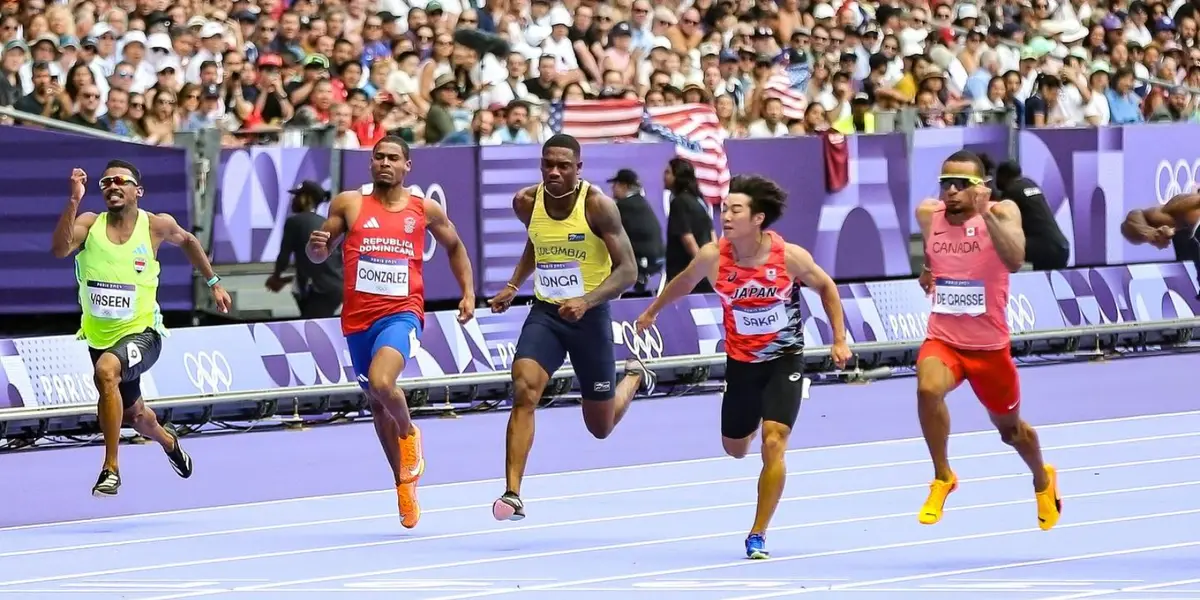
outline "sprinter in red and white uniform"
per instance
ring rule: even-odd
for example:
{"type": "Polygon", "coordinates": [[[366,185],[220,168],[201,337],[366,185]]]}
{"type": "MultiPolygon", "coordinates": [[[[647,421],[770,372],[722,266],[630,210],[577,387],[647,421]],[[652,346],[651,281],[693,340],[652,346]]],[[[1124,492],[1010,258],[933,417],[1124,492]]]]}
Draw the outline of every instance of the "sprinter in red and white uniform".
{"type": "Polygon", "coordinates": [[[1054,467],[1044,463],[1036,431],[1019,416],[1020,385],[1012,355],[1007,313],[1010,273],[1020,270],[1025,258],[1025,242],[1019,209],[1012,201],[992,202],[985,169],[978,155],[960,150],[945,160],[940,178],[941,199],[924,201],[915,212],[924,237],[926,261],[920,282],[933,299],[926,339],[919,351],[917,369],[918,415],[934,466],[934,477],[927,500],[919,512],[919,522],[932,525],[941,519],[945,500],[957,487],[957,479],[949,464],[947,449],[951,421],[944,397],[966,380],[986,410],[1004,442],[1014,447],[1033,473],[1039,528],[1049,531],[1060,518],[1061,504],[1054,467]]]}
{"type": "Polygon", "coordinates": [[[775,182],[758,176],[736,176],[731,183],[729,194],[722,207],[723,239],[703,246],[688,267],[673,280],[637,320],[639,332],[651,326],[661,310],[689,293],[702,280],[708,277],[723,302],[726,358],[726,390],[722,402],[722,443],[726,453],[735,458],[745,457],[761,423],[763,468],[758,485],[759,497],[755,518],[745,545],[747,556],[754,559],[769,558],[765,545],[766,530],[783,492],[786,475],[785,452],[805,391],[800,284],[806,285],[819,293],[833,329],[832,361],[841,369],[851,355],[846,342],[843,312],[836,284],[803,247],[787,243],[777,232],[764,230],[781,216],[787,195],[775,182]]]}
{"type": "Polygon", "coordinates": [[[375,145],[371,162],[372,184],[361,191],[343,192],[333,199],[325,224],[311,235],[306,254],[316,264],[328,259],[331,245],[343,237],[344,285],[342,328],[358,381],[369,396],[375,428],[393,472],[403,526],[415,528],[421,515],[415,487],[425,468],[419,429],[411,421],[404,394],[396,384],[419,338],[424,318],[423,258],[426,230],[447,251],[452,271],[463,292],[459,307],[459,322],[472,319],[475,302],[472,269],[469,256],[454,227],[438,202],[412,195],[402,184],[411,167],[409,145],[399,137],[387,136],[375,145]]]}

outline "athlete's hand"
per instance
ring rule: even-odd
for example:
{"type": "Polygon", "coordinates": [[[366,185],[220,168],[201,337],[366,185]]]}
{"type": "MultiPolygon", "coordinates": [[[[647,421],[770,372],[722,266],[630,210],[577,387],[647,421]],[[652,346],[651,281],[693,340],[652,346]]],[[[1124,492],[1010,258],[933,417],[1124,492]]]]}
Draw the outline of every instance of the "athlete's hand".
{"type": "Polygon", "coordinates": [[[1164,249],[1168,247],[1172,244],[1172,240],[1175,234],[1175,228],[1168,226],[1161,226],[1153,230],[1147,241],[1157,249],[1164,249]]]}
{"type": "Polygon", "coordinates": [[[640,334],[654,325],[657,317],[648,310],[640,315],[635,322],[635,329],[636,333],[640,334]]]}
{"type": "Polygon", "coordinates": [[[472,296],[464,296],[458,305],[458,321],[460,324],[464,324],[472,319],[474,315],[476,297],[472,296]]]}
{"type": "Polygon", "coordinates": [[[319,229],[312,232],[308,243],[309,255],[313,258],[319,258],[323,259],[328,258],[329,250],[328,246],[331,235],[327,232],[319,229]]]}
{"type": "Polygon", "coordinates": [[[230,296],[226,290],[220,285],[214,285],[211,289],[213,299],[219,311],[223,313],[228,313],[232,305],[232,301],[230,296]]]}
{"type": "Polygon", "coordinates": [[[921,287],[927,296],[932,294],[935,287],[933,274],[929,269],[923,268],[918,280],[921,287]]]}
{"type": "Polygon", "coordinates": [[[573,298],[564,302],[560,307],[558,312],[562,318],[569,322],[576,322],[585,314],[588,309],[587,302],[580,298],[573,298]]]}
{"type": "Polygon", "coordinates": [[[990,207],[992,196],[992,189],[985,184],[981,183],[972,187],[969,191],[970,196],[976,210],[976,214],[981,215],[986,215],[990,207]]]}
{"type": "Polygon", "coordinates": [[[507,286],[503,289],[487,302],[493,313],[503,313],[509,308],[517,292],[512,286],[507,286]]]}
{"type": "Polygon", "coordinates": [[[833,344],[831,348],[831,358],[838,369],[844,369],[852,354],[845,341],[840,341],[833,344]]]}
{"type": "Polygon", "coordinates": [[[70,178],[70,201],[77,202],[82,199],[86,191],[87,175],[83,169],[78,168],[74,168],[70,178]]]}
{"type": "Polygon", "coordinates": [[[289,283],[290,283],[295,279],[292,277],[286,277],[272,274],[266,281],[266,287],[273,292],[278,293],[289,283]]]}

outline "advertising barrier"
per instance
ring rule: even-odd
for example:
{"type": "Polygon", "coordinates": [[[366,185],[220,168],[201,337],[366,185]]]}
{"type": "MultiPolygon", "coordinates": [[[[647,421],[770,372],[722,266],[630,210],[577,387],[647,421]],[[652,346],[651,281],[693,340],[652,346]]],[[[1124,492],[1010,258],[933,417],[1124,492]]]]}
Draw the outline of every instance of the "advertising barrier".
{"type": "MultiPolygon", "coordinates": [[[[176,330],[166,339],[159,363],[141,380],[146,399],[174,399],[228,392],[270,393],[300,386],[345,386],[356,381],[336,319],[185,328],[176,330]]],[[[1091,325],[1146,322],[1195,317],[1200,313],[1194,265],[1181,263],[1162,263],[1013,274],[1006,317],[1014,334],[1051,331],[1091,325]]],[[[85,345],[69,336],[0,340],[0,411],[94,404],[97,394],[92,379],[92,368],[85,345]]],[[[506,371],[510,367],[527,306],[516,306],[500,316],[480,311],[472,322],[460,326],[453,312],[428,313],[424,332],[402,377],[411,378],[506,371]]],[[[693,295],[664,311],[653,328],[638,335],[632,325],[650,299],[626,299],[613,302],[613,341],[618,362],[635,355],[643,359],[722,353],[724,349],[720,302],[715,295],[693,295]]],[[[839,286],[850,342],[914,342],[923,339],[930,302],[914,279],[839,286]]],[[[816,292],[803,289],[805,335],[808,346],[828,346],[832,329],[816,292]]]]}
{"type": "MultiPolygon", "coordinates": [[[[188,179],[189,166],[185,150],[153,147],[22,127],[0,127],[0,194],[4,217],[0,222],[0,292],[0,314],[74,313],[80,310],[73,258],[57,259],[50,253],[51,235],[70,195],[69,179],[74,168],[82,168],[90,175],[79,212],[100,212],[106,209],[98,182],[109,159],[123,159],[138,167],[145,196],[138,201],[141,208],[156,213],[170,213],[184,228],[191,228],[191,192],[188,179]]],[[[165,244],[158,257],[162,265],[158,301],[163,310],[192,310],[192,269],[182,251],[165,244]]]]}

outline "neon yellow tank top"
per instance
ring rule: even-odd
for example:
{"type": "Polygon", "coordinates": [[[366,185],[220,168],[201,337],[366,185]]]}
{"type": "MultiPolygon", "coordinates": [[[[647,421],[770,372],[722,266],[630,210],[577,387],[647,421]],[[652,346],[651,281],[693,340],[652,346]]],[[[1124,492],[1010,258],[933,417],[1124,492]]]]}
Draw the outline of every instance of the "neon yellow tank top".
{"type": "Polygon", "coordinates": [[[585,212],[586,198],[591,184],[582,181],[573,208],[565,219],[555,220],[547,214],[544,207],[544,185],[538,186],[528,231],[535,250],[535,294],[538,299],[559,305],[568,299],[580,297],[596,288],[611,273],[612,262],[604,241],[592,231],[587,221],[585,212]]]}
{"type": "Polygon", "coordinates": [[[150,216],[144,211],[139,211],[133,233],[126,243],[118,245],[110,241],[107,234],[107,213],[100,213],[89,230],[83,246],[76,256],[76,277],[79,284],[79,298],[82,311],[80,338],[85,339],[91,348],[109,349],[127,335],[138,333],[152,327],[165,334],[156,297],[159,283],[160,265],[155,255],[150,227],[150,216]]]}

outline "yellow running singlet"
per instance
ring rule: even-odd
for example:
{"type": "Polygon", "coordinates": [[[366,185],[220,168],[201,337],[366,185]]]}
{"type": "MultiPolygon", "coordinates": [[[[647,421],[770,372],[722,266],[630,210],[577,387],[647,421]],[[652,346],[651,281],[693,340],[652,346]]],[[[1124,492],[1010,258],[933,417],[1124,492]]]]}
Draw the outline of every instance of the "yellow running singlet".
{"type": "Polygon", "coordinates": [[[110,348],[122,338],[152,327],[165,334],[156,297],[159,281],[160,265],[155,255],[150,227],[150,216],[144,211],[139,210],[133,233],[128,241],[119,245],[110,241],[107,234],[107,213],[101,212],[89,230],[82,247],[76,256],[76,277],[79,284],[79,299],[82,310],[80,337],[86,340],[90,347],[103,350],[110,348]]]}
{"type": "Polygon", "coordinates": [[[611,273],[612,262],[604,241],[592,231],[587,221],[585,207],[590,184],[582,180],[572,211],[565,219],[555,220],[547,214],[544,204],[544,185],[538,186],[528,232],[535,251],[535,295],[539,300],[559,305],[569,299],[581,297],[596,288],[611,273]]]}

